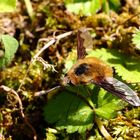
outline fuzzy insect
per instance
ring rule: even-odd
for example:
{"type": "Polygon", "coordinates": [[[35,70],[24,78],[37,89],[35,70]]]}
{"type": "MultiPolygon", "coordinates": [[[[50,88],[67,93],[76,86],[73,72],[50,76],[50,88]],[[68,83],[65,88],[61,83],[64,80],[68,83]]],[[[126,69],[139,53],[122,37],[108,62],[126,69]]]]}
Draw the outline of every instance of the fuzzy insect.
{"type": "Polygon", "coordinates": [[[140,100],[136,93],[129,87],[125,84],[122,82],[118,80],[113,77],[113,69],[108,65],[104,62],[94,57],[89,57],[85,58],[85,53],[86,55],[85,49],[83,43],[85,38],[87,37],[83,34],[87,31],[83,29],[82,29],[78,31],[78,42],[77,53],[78,59],[77,61],[68,72],[67,75],[67,81],[68,81],[75,85],[82,84],[87,84],[92,83],[106,90],[124,100],[134,106],[140,106],[140,100]]]}
{"type": "Polygon", "coordinates": [[[113,69],[108,65],[104,62],[94,57],[85,57],[86,55],[85,46],[92,44],[92,39],[87,29],[85,29],[83,28],[78,31],[77,36],[78,43],[77,48],[77,61],[71,68],[68,72],[66,77],[63,80],[60,85],[57,86],[49,90],[35,93],[37,94],[34,95],[37,96],[45,94],[68,84],[68,83],[72,83],[74,85],[83,84],[87,84],[91,83],[96,85],[100,87],[117,96],[123,100],[134,106],[140,106],[140,100],[136,93],[129,87],[124,83],[118,80],[113,77],[113,69]]]}

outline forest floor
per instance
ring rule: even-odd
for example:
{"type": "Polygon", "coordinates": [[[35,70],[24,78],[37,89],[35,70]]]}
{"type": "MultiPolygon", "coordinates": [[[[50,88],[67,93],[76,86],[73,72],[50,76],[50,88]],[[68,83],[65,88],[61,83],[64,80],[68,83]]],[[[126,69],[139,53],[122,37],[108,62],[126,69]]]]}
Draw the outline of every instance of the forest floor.
{"type": "MultiPolygon", "coordinates": [[[[58,86],[66,73],[66,67],[72,58],[72,62],[76,57],[77,37],[76,33],[79,28],[83,27],[88,28],[94,31],[93,38],[92,47],[88,48],[92,50],[105,48],[106,50],[113,49],[129,57],[133,56],[139,59],[140,57],[140,50],[136,49],[135,48],[131,41],[133,33],[139,28],[140,24],[140,6],[139,2],[134,4],[132,0],[127,0],[121,3],[120,10],[117,12],[110,10],[110,14],[107,14],[100,9],[97,14],[88,16],[86,15],[79,15],[69,12],[66,8],[65,4],[60,0],[53,0],[49,1],[43,0],[33,0],[31,1],[33,8],[33,15],[28,16],[30,14],[23,0],[17,2],[17,7],[15,12],[3,14],[0,14],[0,34],[9,34],[16,38],[19,43],[19,46],[14,58],[11,63],[0,71],[0,85],[4,85],[6,89],[1,89],[0,100],[0,139],[5,140],[14,140],[33,139],[44,140],[42,139],[51,140],[60,139],[71,140],[86,139],[90,140],[97,139],[107,139],[107,135],[102,134],[102,130],[97,123],[90,130],[86,130],[86,134],[80,134],[76,132],[72,133],[66,132],[65,129],[60,130],[56,129],[55,124],[45,121],[44,116],[43,108],[56,94],[60,92],[59,90],[55,90],[48,94],[35,96],[36,93],[42,94],[38,91],[46,91],[54,87],[58,86]],[[54,39],[54,43],[48,46],[48,48],[41,52],[39,52],[50,40],[54,39]],[[37,53],[38,57],[35,62],[32,61],[37,53]],[[60,35],[63,35],[60,40],[56,38],[60,35]]],[[[125,139],[128,140],[136,140],[140,139],[140,108],[127,105],[121,110],[119,110],[117,116],[111,119],[107,119],[101,118],[102,125],[107,133],[112,139],[121,140],[125,139]]],[[[140,91],[140,84],[133,84],[126,75],[127,78],[122,79],[127,82],[139,93],[140,91]]],[[[122,75],[118,73],[118,77],[122,75]]]]}

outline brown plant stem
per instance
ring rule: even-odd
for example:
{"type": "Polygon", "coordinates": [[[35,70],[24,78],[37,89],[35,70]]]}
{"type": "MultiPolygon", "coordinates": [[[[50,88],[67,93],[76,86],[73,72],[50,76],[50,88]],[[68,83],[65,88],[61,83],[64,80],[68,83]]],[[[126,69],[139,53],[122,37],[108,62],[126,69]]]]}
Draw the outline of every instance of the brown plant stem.
{"type": "Polygon", "coordinates": [[[33,126],[32,126],[28,120],[28,119],[25,115],[23,111],[23,105],[21,100],[17,92],[14,90],[4,85],[1,85],[0,88],[1,89],[7,92],[8,93],[12,93],[18,101],[19,105],[20,113],[23,119],[26,124],[32,131],[34,136],[33,139],[36,140],[37,140],[37,136],[36,131],[33,126]]]}

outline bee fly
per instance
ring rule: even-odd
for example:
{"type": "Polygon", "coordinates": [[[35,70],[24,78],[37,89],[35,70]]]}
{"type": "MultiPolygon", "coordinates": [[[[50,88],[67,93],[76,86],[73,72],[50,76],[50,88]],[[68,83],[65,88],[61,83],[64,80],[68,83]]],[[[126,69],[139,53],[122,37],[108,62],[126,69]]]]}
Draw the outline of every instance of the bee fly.
{"type": "MultiPolygon", "coordinates": [[[[140,106],[140,100],[136,93],[129,87],[125,84],[122,82],[118,80],[113,77],[113,69],[102,61],[94,57],[89,57],[85,58],[85,54],[86,54],[84,46],[82,43],[78,43],[77,50],[78,59],[77,61],[68,72],[67,75],[67,81],[69,81],[73,84],[75,85],[82,84],[87,84],[92,83],[106,90],[124,100],[134,106],[140,106]]],[[[78,31],[78,42],[84,42],[84,39],[86,39],[86,36],[84,36],[84,33],[88,31],[86,30],[82,29],[78,31]]]]}
{"type": "Polygon", "coordinates": [[[71,83],[75,85],[82,84],[87,84],[92,83],[103,88],[108,91],[122,99],[134,106],[140,106],[140,100],[136,93],[124,83],[114,78],[113,77],[113,72],[112,68],[107,65],[102,61],[98,60],[97,58],[91,57],[86,57],[88,58],[80,59],[78,60],[69,71],[67,75],[68,78],[71,83]]]}
{"type": "Polygon", "coordinates": [[[85,39],[87,43],[91,42],[92,39],[89,33],[89,32],[86,31],[88,30],[83,28],[79,30],[77,34],[78,43],[77,48],[77,61],[68,72],[66,77],[65,77],[60,85],[48,91],[51,91],[62,86],[64,86],[71,82],[74,85],[83,84],[87,84],[91,83],[96,85],[100,87],[117,96],[123,100],[134,106],[140,106],[140,100],[136,93],[129,87],[125,84],[122,82],[118,80],[113,77],[113,69],[102,61],[94,57],[89,57],[85,58],[86,53],[85,48],[86,44],[85,43],[85,39]]]}

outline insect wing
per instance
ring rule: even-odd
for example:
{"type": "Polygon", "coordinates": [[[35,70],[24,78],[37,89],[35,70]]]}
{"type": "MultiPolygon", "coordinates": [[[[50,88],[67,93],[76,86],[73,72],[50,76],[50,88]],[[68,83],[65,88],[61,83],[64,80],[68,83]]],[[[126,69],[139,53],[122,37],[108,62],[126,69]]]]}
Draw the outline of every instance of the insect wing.
{"type": "Polygon", "coordinates": [[[84,33],[85,29],[80,29],[82,30],[78,30],[77,35],[77,42],[78,40],[77,49],[77,59],[81,59],[85,58],[86,52],[84,45],[84,38],[83,38],[80,36],[84,33]]]}
{"type": "Polygon", "coordinates": [[[122,99],[134,106],[140,106],[140,100],[136,93],[129,87],[127,85],[120,81],[112,77],[108,78],[107,78],[99,83],[98,84],[98,85],[108,91],[122,99]]]}

